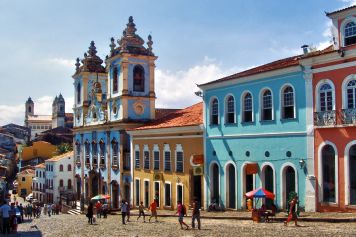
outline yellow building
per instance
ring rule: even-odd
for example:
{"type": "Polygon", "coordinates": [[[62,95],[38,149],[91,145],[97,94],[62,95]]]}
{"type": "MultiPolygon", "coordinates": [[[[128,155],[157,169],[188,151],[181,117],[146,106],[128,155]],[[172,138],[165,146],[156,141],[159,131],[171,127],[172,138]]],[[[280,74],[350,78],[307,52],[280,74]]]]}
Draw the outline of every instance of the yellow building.
{"type": "Polygon", "coordinates": [[[18,195],[24,197],[31,193],[32,193],[32,180],[35,175],[35,171],[32,169],[26,169],[17,174],[17,191],[18,195]]]}
{"type": "Polygon", "coordinates": [[[33,142],[33,145],[31,146],[22,148],[22,152],[21,157],[22,161],[26,161],[31,160],[31,159],[40,157],[43,158],[50,158],[54,156],[56,151],[56,146],[44,141],[36,141],[38,142],[33,142]]]}
{"type": "Polygon", "coordinates": [[[197,198],[200,203],[203,203],[203,155],[202,102],[184,109],[173,112],[162,118],[128,132],[131,136],[131,167],[133,167],[133,184],[131,197],[133,206],[137,207],[141,200],[147,208],[153,200],[157,200],[158,209],[176,209],[178,199],[187,206],[191,205],[192,201],[197,198]]]}

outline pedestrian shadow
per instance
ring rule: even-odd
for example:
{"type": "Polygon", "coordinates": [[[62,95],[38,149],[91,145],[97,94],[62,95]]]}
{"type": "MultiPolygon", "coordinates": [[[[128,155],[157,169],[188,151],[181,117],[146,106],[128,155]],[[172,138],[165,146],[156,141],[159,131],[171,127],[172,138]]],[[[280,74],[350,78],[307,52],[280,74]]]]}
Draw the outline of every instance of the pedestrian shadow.
{"type": "Polygon", "coordinates": [[[35,231],[19,231],[16,233],[15,233],[8,235],[9,237],[13,236],[17,236],[32,237],[41,237],[43,236],[41,231],[37,230],[35,231]]]}

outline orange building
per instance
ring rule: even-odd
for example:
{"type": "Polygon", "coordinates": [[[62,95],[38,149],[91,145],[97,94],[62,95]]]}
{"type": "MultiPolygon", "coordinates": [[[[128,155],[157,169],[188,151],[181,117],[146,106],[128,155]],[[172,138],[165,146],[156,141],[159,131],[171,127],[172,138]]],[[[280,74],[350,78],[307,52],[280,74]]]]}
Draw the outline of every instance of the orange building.
{"type": "Polygon", "coordinates": [[[54,156],[56,151],[56,146],[53,145],[47,142],[41,141],[37,141],[39,142],[33,142],[33,145],[28,147],[24,147],[22,150],[21,159],[23,161],[27,161],[37,157],[46,158],[44,159],[49,158],[54,156]]]}
{"type": "Polygon", "coordinates": [[[334,45],[322,53],[307,55],[302,61],[303,66],[311,69],[312,85],[314,101],[314,169],[316,180],[316,207],[318,211],[356,211],[356,173],[351,169],[356,167],[356,50],[356,6],[347,8],[326,14],[333,22],[332,31],[334,38],[334,45]]]}

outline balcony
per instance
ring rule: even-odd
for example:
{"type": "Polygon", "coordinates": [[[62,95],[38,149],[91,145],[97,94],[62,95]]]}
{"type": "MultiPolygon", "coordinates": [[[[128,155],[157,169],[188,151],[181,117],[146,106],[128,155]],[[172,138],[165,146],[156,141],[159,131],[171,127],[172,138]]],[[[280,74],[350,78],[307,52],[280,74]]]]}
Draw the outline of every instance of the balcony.
{"type": "Polygon", "coordinates": [[[332,126],[336,125],[336,111],[334,110],[330,111],[328,111],[314,112],[314,125],[317,126],[332,126]]]}
{"type": "Polygon", "coordinates": [[[351,125],[356,125],[356,109],[342,109],[341,112],[341,118],[342,124],[351,125]]]}
{"type": "Polygon", "coordinates": [[[59,188],[58,186],[58,191],[61,193],[70,193],[74,191],[73,188],[73,186],[68,186],[70,187],[66,186],[60,186],[59,188]]]}
{"type": "Polygon", "coordinates": [[[123,169],[129,171],[130,171],[130,154],[131,153],[128,152],[124,153],[123,165],[123,169]]]}

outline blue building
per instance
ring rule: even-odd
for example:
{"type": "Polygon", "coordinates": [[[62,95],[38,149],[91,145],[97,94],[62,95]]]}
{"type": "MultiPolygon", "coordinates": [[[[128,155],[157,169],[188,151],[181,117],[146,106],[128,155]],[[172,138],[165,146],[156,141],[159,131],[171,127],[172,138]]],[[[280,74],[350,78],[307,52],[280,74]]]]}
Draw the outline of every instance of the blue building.
{"type": "Polygon", "coordinates": [[[122,36],[117,41],[118,45],[115,44],[115,39],[111,37],[110,52],[105,61],[105,68],[102,64],[103,60],[97,55],[95,44],[92,40],[88,51],[81,61],[77,57],[76,71],[73,76],[74,80],[75,101],[74,108],[74,145],[76,168],[76,184],[77,198],[86,201],[98,194],[107,194],[111,196],[110,203],[113,208],[118,208],[120,199],[131,200],[132,196],[131,190],[132,184],[132,167],[130,167],[130,139],[126,132],[127,129],[139,126],[155,118],[155,103],[154,72],[156,56],[152,53],[152,38],[148,35],[147,47],[144,46],[144,40],[136,34],[136,27],[131,16],[122,36]]]}
{"type": "MultiPolygon", "coordinates": [[[[262,187],[276,194],[274,202],[278,208],[286,208],[289,193],[293,191],[298,193],[301,207],[311,210],[315,207],[315,198],[313,187],[313,153],[312,113],[311,70],[299,66],[299,56],[277,61],[198,86],[203,90],[205,136],[205,185],[207,205],[211,202],[215,201],[225,208],[238,209],[246,209],[246,202],[245,193],[254,189],[262,187]]],[[[266,201],[266,205],[271,205],[271,201],[266,201]]]]}

